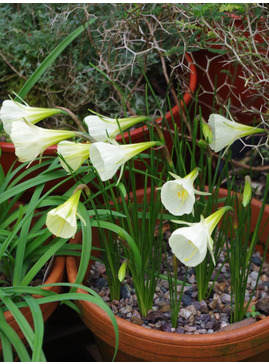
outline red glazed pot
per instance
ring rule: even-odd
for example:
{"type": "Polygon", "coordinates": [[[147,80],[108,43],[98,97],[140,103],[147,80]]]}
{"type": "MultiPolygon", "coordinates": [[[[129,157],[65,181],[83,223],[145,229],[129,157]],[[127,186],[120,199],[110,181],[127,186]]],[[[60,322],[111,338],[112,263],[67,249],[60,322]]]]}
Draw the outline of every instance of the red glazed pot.
{"type": "MultiPolygon", "coordinates": [[[[49,275],[44,284],[57,283],[62,282],[65,274],[65,264],[66,258],[63,256],[56,256],[53,265],[52,269],[49,275]]],[[[40,306],[43,316],[44,322],[49,318],[58,306],[58,302],[53,302],[49,303],[43,304],[40,306]]],[[[10,311],[6,311],[4,315],[7,322],[16,332],[18,336],[22,339],[24,336],[22,332],[10,311]]],[[[25,307],[21,308],[21,310],[28,322],[34,328],[32,315],[29,308],[25,307]]],[[[58,293],[62,292],[62,287],[58,286],[59,287],[48,287],[50,286],[42,288],[45,290],[49,290],[58,293]]],[[[1,341],[0,343],[0,353],[2,350],[1,341]]],[[[41,296],[34,295],[33,297],[37,298],[41,296]]]]}
{"type": "MultiPolygon", "coordinates": [[[[269,361],[269,317],[245,327],[235,329],[230,331],[201,335],[191,335],[163,332],[142,327],[118,317],[116,317],[119,329],[119,349],[116,357],[116,361],[148,361],[159,362],[163,361],[168,362],[176,361],[193,362],[236,361],[269,361]]],[[[105,361],[111,361],[114,353],[114,349],[115,337],[112,325],[107,315],[97,306],[91,303],[83,301],[79,301],[78,305],[82,312],[81,318],[83,321],[94,334],[102,356],[105,361]]],[[[67,273],[69,282],[74,282],[76,278],[78,270],[78,260],[74,257],[67,257],[67,273]]],[[[251,229],[254,229],[257,219],[257,213],[261,207],[261,202],[252,199],[252,214],[251,229]]],[[[269,225],[268,223],[261,237],[261,241],[266,242],[269,232],[269,225]]],[[[269,218],[269,206],[267,205],[264,211],[262,224],[269,218]]],[[[220,197],[227,197],[227,190],[220,188],[220,197]]]]}

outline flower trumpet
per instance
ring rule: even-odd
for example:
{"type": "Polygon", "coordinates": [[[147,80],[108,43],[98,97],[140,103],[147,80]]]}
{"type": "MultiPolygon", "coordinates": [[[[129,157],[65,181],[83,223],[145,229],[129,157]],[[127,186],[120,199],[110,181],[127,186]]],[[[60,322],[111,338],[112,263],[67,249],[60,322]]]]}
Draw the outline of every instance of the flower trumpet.
{"type": "Polygon", "coordinates": [[[18,158],[20,162],[31,162],[37,157],[43,153],[49,146],[56,144],[62,140],[74,137],[77,135],[74,131],[60,130],[51,130],[42,128],[34,125],[26,121],[14,121],[12,124],[10,136],[15,147],[15,153],[18,158]]]}
{"type": "Polygon", "coordinates": [[[77,209],[81,193],[84,188],[88,189],[87,185],[79,185],[74,192],[72,196],[68,198],[65,202],[54,209],[48,212],[46,222],[47,227],[51,233],[58,237],[65,238],[70,238],[74,236],[77,230],[77,209]]]}
{"type": "Polygon", "coordinates": [[[252,127],[241,124],[234,121],[231,121],[220,115],[216,114],[211,114],[209,118],[208,125],[210,126],[213,138],[209,146],[213,150],[217,153],[225,147],[229,147],[234,141],[243,137],[257,133],[265,133],[265,130],[261,128],[252,127]]]}
{"type": "Polygon", "coordinates": [[[90,144],[86,143],[78,143],[67,141],[62,141],[58,144],[57,151],[63,158],[64,159],[60,158],[60,162],[63,168],[69,173],[70,173],[70,168],[74,171],[76,171],[82,164],[85,160],[89,158],[89,152],[90,144]]]}
{"type": "Polygon", "coordinates": [[[10,136],[12,123],[15,121],[23,121],[25,120],[32,124],[34,124],[41,120],[56,114],[63,113],[63,111],[59,109],[53,108],[45,108],[31,107],[26,104],[24,105],[20,103],[13,100],[5,100],[2,105],[0,112],[0,119],[2,120],[4,129],[9,136],[10,136]]]}
{"type": "Polygon", "coordinates": [[[116,137],[118,135],[123,131],[129,128],[138,123],[148,121],[152,121],[152,119],[146,116],[139,116],[127,118],[115,119],[110,118],[99,115],[92,115],[85,117],[84,121],[87,124],[89,133],[92,138],[99,142],[105,142],[116,137]]]}
{"type": "Polygon", "coordinates": [[[113,177],[119,168],[124,166],[127,161],[146,149],[147,149],[153,146],[160,145],[160,142],[153,142],[145,142],[127,145],[109,144],[102,142],[98,142],[91,144],[90,149],[90,160],[100,176],[101,180],[104,181],[108,180],[113,177]]]}
{"type": "Polygon", "coordinates": [[[210,195],[210,193],[198,191],[193,186],[194,181],[198,175],[198,170],[196,167],[193,171],[183,178],[180,177],[170,172],[170,173],[176,180],[169,181],[164,184],[161,189],[161,200],[165,208],[172,214],[178,216],[191,213],[195,202],[195,194],[202,195],[210,195]]]}
{"type": "Polygon", "coordinates": [[[194,267],[201,263],[205,258],[208,249],[211,255],[212,259],[215,265],[215,260],[213,252],[213,240],[211,236],[216,226],[224,214],[226,212],[232,208],[227,206],[221,208],[217,211],[205,219],[202,215],[199,223],[189,223],[181,221],[173,221],[179,223],[183,223],[190,226],[180,228],[174,231],[171,235],[169,239],[169,244],[171,248],[173,253],[181,262],[187,266],[194,267]]]}

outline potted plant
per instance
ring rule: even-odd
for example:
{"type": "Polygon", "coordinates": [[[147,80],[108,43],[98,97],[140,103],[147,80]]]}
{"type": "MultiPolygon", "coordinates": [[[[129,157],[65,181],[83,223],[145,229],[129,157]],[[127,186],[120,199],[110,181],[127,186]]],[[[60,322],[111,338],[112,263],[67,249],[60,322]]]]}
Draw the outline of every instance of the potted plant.
{"type": "MultiPolygon", "coordinates": [[[[1,356],[7,361],[12,361],[12,345],[20,360],[30,360],[30,354],[26,351],[29,345],[33,353],[33,359],[40,360],[44,358],[41,347],[44,328],[42,322],[48,319],[58,305],[57,301],[45,303],[41,305],[36,304],[34,298],[50,295],[58,296],[61,291],[61,287],[52,285],[62,282],[65,274],[65,256],[55,255],[61,246],[55,239],[50,241],[51,234],[43,228],[44,223],[41,212],[37,210],[43,186],[39,182],[39,186],[33,193],[29,204],[23,204],[19,200],[27,185],[21,182],[23,176],[17,176],[16,183],[12,182],[12,177],[18,173],[18,169],[10,169],[6,177],[1,166],[0,174],[1,178],[0,196],[1,216],[1,256],[0,260],[1,282],[1,335],[0,342],[1,356]],[[39,339],[38,343],[35,338],[35,329],[39,339]],[[46,285],[43,289],[42,284],[46,285]]],[[[32,186],[38,183],[36,179],[25,183],[32,186]]]]}
{"type": "MultiPolygon", "coordinates": [[[[25,164],[15,168],[11,168],[5,176],[0,164],[0,208],[1,212],[0,225],[1,235],[0,270],[0,319],[1,323],[0,334],[0,356],[5,361],[12,362],[16,357],[23,361],[45,361],[45,356],[42,350],[44,331],[44,322],[49,318],[56,308],[59,302],[67,302],[71,299],[76,299],[76,293],[63,293],[64,286],[71,286],[63,282],[65,275],[65,255],[71,251],[65,247],[68,239],[53,237],[52,233],[45,227],[46,214],[53,204],[58,203],[56,196],[51,198],[51,191],[43,192],[46,183],[58,178],[59,165],[55,164],[55,158],[45,159],[41,164],[32,166],[27,170],[30,174],[35,171],[40,172],[34,177],[24,180],[25,173],[20,173],[25,164]],[[31,191],[31,197],[25,204],[19,200],[27,189],[31,191]],[[44,168],[50,166],[50,172],[44,172],[44,168]]],[[[98,300],[91,295],[91,299],[98,300]]]]}
{"type": "MultiPolygon", "coordinates": [[[[266,361],[269,355],[268,344],[268,317],[259,321],[255,322],[255,319],[247,319],[239,325],[234,324],[230,326],[231,330],[209,334],[191,335],[174,332],[169,332],[154,330],[131,321],[120,317],[116,317],[119,330],[119,347],[116,358],[117,361],[199,361],[243,361],[247,360],[256,361],[266,361]]],[[[115,351],[114,343],[115,339],[114,329],[100,308],[96,305],[86,302],[80,301],[78,304],[82,313],[81,319],[93,333],[104,361],[111,361],[115,351]]],[[[67,257],[67,270],[70,283],[75,280],[77,273],[77,262],[75,257],[67,257]]],[[[253,199],[251,203],[252,214],[251,225],[255,226],[262,205],[260,201],[253,199]]],[[[269,210],[267,205],[263,217],[263,221],[267,223],[267,227],[263,232],[263,236],[262,241],[267,241],[268,237],[268,226],[269,210]]],[[[219,198],[227,198],[227,189],[219,189],[219,198]]],[[[140,197],[144,196],[144,190],[140,191],[140,197]]]]}
{"type": "MultiPolygon", "coordinates": [[[[243,275],[240,288],[236,285],[238,274],[242,276],[242,266],[250,272],[251,257],[259,238],[264,242],[267,250],[267,234],[266,207],[266,194],[258,218],[250,223],[252,209],[250,204],[251,196],[249,181],[245,184],[242,203],[240,197],[234,199],[236,187],[231,179],[225,201],[219,199],[221,181],[229,176],[230,171],[231,155],[227,153],[229,147],[236,139],[259,133],[267,134],[267,129],[248,127],[230,120],[220,115],[212,114],[207,125],[199,118],[193,122],[189,116],[192,139],[181,138],[178,133],[171,133],[173,141],[172,159],[163,143],[157,140],[159,135],[155,135],[152,123],[148,125],[153,140],[149,142],[118,145],[113,140],[120,131],[121,122],[124,128],[126,119],[112,121],[97,115],[94,125],[89,125],[89,135],[97,134],[91,144],[65,141],[61,141],[58,145],[61,164],[69,174],[80,168],[88,172],[90,168],[98,179],[98,192],[84,195],[82,210],[77,215],[82,217],[80,226],[84,243],[92,240],[90,227],[97,228],[101,235],[100,245],[104,253],[103,258],[106,264],[106,273],[110,286],[110,293],[117,297],[121,283],[128,270],[132,278],[141,315],[146,316],[151,307],[158,278],[162,254],[162,228],[163,219],[175,220],[175,216],[184,215],[184,219],[177,222],[191,226],[175,229],[169,240],[173,255],[186,266],[195,267],[198,287],[198,295],[200,302],[212,287],[210,281],[212,270],[221,251],[228,250],[224,259],[228,261],[232,276],[230,284],[232,296],[235,300],[231,316],[233,321],[242,320],[251,303],[256,286],[252,288],[251,295],[245,304],[242,287],[246,287],[248,275],[243,275]],[[140,201],[136,186],[135,173],[139,173],[145,177],[145,186],[149,186],[149,197],[145,190],[140,201]],[[143,152],[139,158],[148,168],[136,170],[133,159],[143,152]],[[186,152],[191,153],[191,172],[187,173],[185,161],[186,152]],[[215,155],[226,147],[226,155],[217,157],[217,165],[213,167],[215,155]],[[205,139],[196,142],[198,130],[201,125],[205,139]],[[119,169],[123,170],[125,164],[128,170],[128,178],[125,174],[115,175],[119,169]],[[200,147],[200,157],[196,161],[195,150],[200,147]],[[254,230],[249,249],[245,245],[254,230]],[[250,228],[243,232],[247,222],[255,229],[250,228]],[[229,216],[228,211],[234,207],[234,216],[229,216]],[[223,238],[228,231],[230,242],[223,238]],[[83,163],[90,158],[91,166],[83,163]],[[195,194],[200,197],[195,205],[195,194]],[[163,205],[169,213],[163,214],[163,205]],[[219,204],[224,202],[224,207],[218,209],[219,204]],[[180,244],[188,246],[177,249],[180,244]],[[114,183],[106,182],[114,178],[114,183]],[[157,244],[153,242],[154,236],[157,240],[157,244]],[[239,238],[244,232],[244,239],[239,238]],[[201,166],[203,172],[199,177],[201,166]],[[233,249],[239,245],[241,249],[233,249]],[[218,223],[218,233],[215,228],[218,223]]],[[[73,195],[62,204],[47,213],[46,224],[48,228],[53,234],[67,238],[73,236],[77,229],[74,219],[79,199],[85,186],[78,187],[73,195]],[[72,210],[72,225],[69,216],[72,210]]],[[[23,121],[12,122],[11,136],[20,158],[32,158],[23,142],[24,135],[30,130],[39,136],[39,148],[34,151],[35,156],[42,151],[42,139],[47,134],[23,121]]],[[[89,259],[89,246],[82,244],[82,250],[78,253],[82,267],[77,272],[77,261],[71,257],[68,261],[68,272],[71,284],[83,281],[89,259]]],[[[253,356],[267,349],[267,318],[260,323],[250,324],[251,329],[258,327],[259,334],[257,351],[246,350],[237,354],[239,359],[243,359],[249,355],[253,356]],[[264,324],[266,329],[259,333],[264,324]]],[[[177,298],[177,267],[174,272],[167,270],[167,277],[170,287],[172,317],[177,318],[181,303],[181,297],[177,298]]],[[[216,333],[217,338],[212,340],[216,345],[229,337],[234,338],[239,332],[216,333]]],[[[235,344],[232,338],[227,347],[215,349],[220,353],[227,349],[229,360],[236,352],[228,347],[234,348],[235,344]]],[[[102,336],[111,344],[111,338],[107,329],[96,336],[102,336]]],[[[186,337],[188,345],[197,344],[197,340],[185,334],[180,334],[186,337]]],[[[125,345],[119,335],[119,359],[125,345]]],[[[170,342],[172,333],[162,333],[165,343],[170,342]]],[[[83,312],[82,317],[87,323],[85,307],[80,301],[79,306],[83,312]]],[[[198,353],[194,352],[192,360],[200,358],[198,353]]],[[[56,198],[55,205],[62,200],[56,198]]],[[[145,360],[152,360],[146,355],[145,360]]],[[[152,330],[144,329],[150,334],[152,330]]],[[[198,342],[203,341],[200,335],[198,342]]],[[[215,353],[214,360],[219,356],[215,353]]],[[[269,182],[267,178],[266,191],[269,182]]],[[[183,285],[189,283],[183,280],[183,285]]]]}
{"type": "MultiPolygon", "coordinates": [[[[147,317],[148,303],[152,301],[157,277],[160,278],[160,251],[162,251],[162,219],[172,219],[171,214],[162,218],[160,196],[165,207],[173,214],[177,214],[181,208],[185,218],[178,223],[194,226],[192,218],[187,218],[186,214],[190,213],[193,205],[190,201],[190,186],[198,176],[198,171],[195,169],[183,179],[171,173],[174,179],[163,185],[161,195],[153,187],[142,190],[135,190],[135,178],[131,182],[131,187],[126,180],[123,186],[128,186],[127,191],[121,185],[118,200],[113,198],[114,191],[106,202],[105,208],[125,213],[125,217],[114,220],[114,237],[107,238],[106,234],[102,234],[98,241],[104,251],[103,259],[106,269],[102,277],[108,281],[111,300],[110,306],[116,306],[116,312],[120,311],[117,305],[120,281],[126,279],[127,288],[130,283],[128,276],[131,275],[141,315],[135,320],[117,317],[119,332],[119,348],[116,361],[185,361],[259,360],[268,358],[268,316],[257,323],[255,319],[232,324],[229,331],[200,335],[192,335],[154,330],[137,323],[141,317],[147,317]],[[177,204],[174,194],[178,195],[179,200],[177,204]],[[129,233],[133,239],[131,243],[129,233]],[[175,185],[181,186],[176,189],[175,185]]],[[[264,243],[265,249],[264,260],[268,243],[268,207],[266,203],[266,191],[263,202],[251,198],[251,189],[247,179],[243,194],[236,194],[236,185],[229,184],[227,190],[220,188],[221,180],[230,173],[228,166],[231,161],[231,155],[219,158],[217,167],[213,173],[212,166],[213,151],[218,152],[238,138],[258,132],[263,132],[263,129],[254,129],[231,121],[219,115],[211,115],[208,125],[203,125],[206,138],[210,135],[210,128],[213,134],[208,141],[212,152],[203,150],[206,146],[204,141],[198,143],[202,148],[198,165],[203,166],[203,177],[197,184],[196,194],[202,194],[194,211],[195,221],[199,221],[200,213],[206,213],[207,221],[213,221],[211,213],[221,206],[232,206],[234,210],[233,215],[223,218],[223,222],[214,238],[214,254],[209,239],[208,248],[214,260],[225,246],[219,240],[226,240],[225,248],[232,275],[230,286],[232,293],[231,322],[243,319],[252,300],[258,280],[250,298],[245,301],[245,294],[252,254],[259,240],[264,243]],[[226,163],[220,172],[218,168],[222,158],[226,163]],[[204,190],[211,191],[212,195],[203,197],[204,190]],[[248,273],[246,277],[241,269],[246,269],[248,273]],[[210,187],[205,188],[205,180],[210,187]],[[245,229],[246,222],[250,228],[245,229]],[[227,232],[230,238],[227,242],[227,232]],[[238,250],[234,249],[239,244],[238,250]]],[[[104,359],[110,361],[114,353],[114,332],[97,306],[80,301],[79,306],[83,312],[82,319],[94,334],[104,359]]],[[[174,253],[182,263],[188,265],[188,261],[194,258],[198,251],[203,256],[202,250],[198,243],[187,254],[188,246],[183,244],[184,239],[191,239],[194,244],[194,227],[191,234],[182,228],[174,231],[170,238],[170,245],[174,253]],[[176,246],[180,244],[184,245],[181,249],[176,246]]],[[[212,271],[209,255],[202,263],[191,262],[190,266],[194,266],[197,277],[198,293],[201,300],[205,293],[213,287],[214,283],[209,284],[212,271]]],[[[77,276],[76,258],[67,257],[67,272],[71,283],[77,276]]],[[[170,294],[170,305],[177,317],[181,303],[172,287],[170,294]]],[[[179,142],[178,134],[173,141],[182,155],[186,141],[179,142]]],[[[92,155],[91,159],[99,172],[101,179],[105,179],[102,164],[98,165],[92,155]]],[[[185,170],[178,153],[176,170],[185,170]]],[[[154,161],[155,175],[161,176],[158,181],[167,174],[159,174],[156,164],[157,156],[154,161]]],[[[108,190],[101,188],[102,193],[106,195],[108,190]]],[[[192,145],[193,156],[196,146],[192,145]]],[[[149,167],[148,174],[154,174],[149,167]]],[[[91,268],[92,275],[97,273],[91,268]]],[[[195,139],[195,127],[192,134],[195,139]]],[[[99,293],[104,295],[105,289],[99,293]]],[[[91,278],[85,275],[85,280],[91,278]]],[[[102,161],[105,163],[105,154],[102,161]]],[[[81,238],[77,237],[76,242],[81,238]]]]}
{"type": "MultiPolygon", "coordinates": [[[[11,121],[10,135],[20,161],[30,163],[43,152],[48,142],[57,143],[58,158],[52,163],[53,167],[60,164],[68,175],[76,181],[74,188],[61,197],[56,197],[40,204],[40,208],[49,203],[52,208],[44,219],[48,230],[59,238],[68,239],[81,230],[76,242],[82,241],[81,246],[72,242],[65,249],[79,258],[68,257],[68,272],[70,283],[76,289],[81,282],[92,275],[96,277],[95,266],[89,267],[91,245],[96,243],[95,231],[100,235],[99,242],[102,254],[101,259],[105,266],[100,268],[102,285],[106,281],[110,286],[99,292],[106,302],[110,301],[110,307],[123,314],[127,300],[119,307],[122,285],[127,291],[128,304],[136,301],[140,312],[130,313],[136,324],[117,319],[120,335],[114,320],[113,333],[100,324],[101,333],[94,332],[98,338],[103,337],[110,347],[107,351],[111,360],[116,353],[119,345],[118,358],[124,360],[138,360],[184,360],[181,355],[182,349],[176,338],[187,343],[184,352],[190,360],[201,360],[200,353],[205,353],[210,337],[216,350],[213,354],[214,360],[221,360],[226,353],[226,359],[246,359],[268,351],[268,321],[264,314],[259,316],[260,322],[255,322],[256,310],[265,308],[258,305],[260,285],[268,245],[267,196],[269,181],[267,176],[263,201],[258,203],[251,199],[251,180],[248,176],[243,184],[237,184],[234,167],[240,165],[251,175],[261,167],[252,165],[254,152],[262,147],[268,147],[268,125],[262,122],[258,127],[246,126],[231,119],[228,109],[225,115],[211,113],[207,124],[203,119],[203,112],[194,118],[186,111],[179,129],[176,123],[167,126],[167,132],[172,141],[171,148],[167,148],[164,130],[149,113],[144,117],[109,118],[96,112],[86,120],[88,132],[58,132],[41,128],[24,120],[11,121]],[[137,323],[146,324],[143,318],[149,321],[153,330],[141,327],[144,336],[157,336],[158,344],[151,359],[146,347],[142,355],[131,349],[124,340],[125,335],[132,344],[132,332],[137,332],[137,323]],[[119,144],[115,138],[139,119],[147,124],[149,140],[138,143],[126,142],[119,144]],[[244,146],[251,144],[253,135],[258,135],[260,142],[252,150],[249,164],[236,162],[231,158],[230,146],[237,139],[241,140],[244,146]],[[159,319],[155,304],[155,293],[163,290],[157,285],[161,277],[166,283],[166,298],[169,297],[169,305],[163,301],[167,315],[172,321],[165,326],[159,319]],[[199,329],[192,327],[195,319],[194,308],[197,315],[210,322],[211,329],[204,326],[199,329]],[[253,264],[252,259],[259,240],[264,243],[263,252],[259,257],[259,264],[253,264]],[[172,359],[164,358],[160,348],[164,347],[167,353],[175,339],[176,347],[172,359]],[[170,229],[168,243],[163,243],[164,223],[169,221],[170,229]],[[247,325],[243,333],[238,329],[214,333],[213,326],[216,330],[234,328],[234,325],[247,325]],[[219,296],[224,293],[230,312],[218,311],[226,306],[219,296]],[[260,211],[257,220],[252,215],[255,203],[260,211]],[[239,335],[244,345],[244,349],[233,340],[239,335]],[[187,306],[186,289],[194,300],[187,306]],[[131,329],[122,337],[121,324],[131,329]],[[208,311],[205,319],[200,308],[205,304],[208,311]],[[155,333],[158,326],[162,328],[161,335],[155,333]],[[196,352],[195,347],[204,342],[203,335],[206,341],[196,352]],[[245,321],[244,316],[251,314],[251,320],[245,321]],[[226,184],[227,192],[223,193],[221,187],[226,184]],[[226,316],[226,321],[219,321],[222,314],[226,316]],[[138,191],[137,186],[142,183],[143,191],[138,191]],[[96,188],[89,191],[88,182],[96,188]],[[158,321],[152,319],[156,310],[158,321]],[[26,136],[33,141],[29,146],[26,136]]],[[[89,317],[84,302],[79,302],[83,320],[95,331],[92,304],[89,317]]],[[[79,289],[73,297],[80,301],[93,301],[92,296],[86,294],[82,297],[79,289]]],[[[98,301],[97,306],[107,307],[97,294],[85,287],[98,301]]],[[[48,171],[44,171],[44,176],[50,176],[50,166],[48,162],[48,171]]],[[[139,16],[141,8],[134,8],[139,16]]],[[[196,116],[198,108],[195,102],[196,116]]]]}

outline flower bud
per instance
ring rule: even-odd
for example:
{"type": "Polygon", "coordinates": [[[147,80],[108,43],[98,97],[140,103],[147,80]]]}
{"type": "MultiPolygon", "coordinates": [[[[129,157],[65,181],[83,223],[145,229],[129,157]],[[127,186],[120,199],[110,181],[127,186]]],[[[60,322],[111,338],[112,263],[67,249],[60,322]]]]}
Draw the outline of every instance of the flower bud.
{"type": "Polygon", "coordinates": [[[209,144],[212,143],[213,137],[210,126],[206,123],[206,122],[202,121],[202,131],[205,139],[209,144]]]}
{"type": "Polygon", "coordinates": [[[124,280],[126,273],[127,266],[128,262],[127,260],[124,260],[118,272],[118,278],[121,283],[124,280]]]}
{"type": "Polygon", "coordinates": [[[251,200],[252,195],[251,180],[249,176],[245,176],[245,185],[243,193],[242,203],[245,208],[249,203],[251,200]]]}
{"type": "Polygon", "coordinates": [[[199,140],[198,142],[198,146],[199,148],[204,150],[207,151],[208,149],[208,143],[204,140],[199,140]]]}

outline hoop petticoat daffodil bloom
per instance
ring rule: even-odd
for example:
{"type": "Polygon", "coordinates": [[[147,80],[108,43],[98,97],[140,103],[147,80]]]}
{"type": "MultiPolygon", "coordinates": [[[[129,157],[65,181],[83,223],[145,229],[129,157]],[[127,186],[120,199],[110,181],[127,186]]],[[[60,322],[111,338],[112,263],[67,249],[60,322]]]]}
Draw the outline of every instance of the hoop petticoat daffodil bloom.
{"type": "Polygon", "coordinates": [[[47,108],[43,108],[31,107],[26,104],[24,105],[18,102],[11,100],[5,100],[2,105],[0,112],[0,119],[2,120],[4,129],[9,136],[11,132],[11,126],[14,121],[23,121],[25,120],[33,124],[48,117],[56,114],[63,113],[63,111],[59,109],[53,108],[54,109],[47,108]]]}
{"type": "Polygon", "coordinates": [[[123,131],[138,123],[147,121],[151,121],[152,119],[146,116],[139,116],[127,118],[115,119],[110,118],[100,115],[91,115],[84,118],[84,120],[88,127],[88,132],[92,138],[99,142],[105,142],[112,138],[114,138],[123,131]]]}
{"type": "Polygon", "coordinates": [[[65,238],[70,238],[74,236],[77,230],[77,215],[82,219],[77,213],[77,209],[81,193],[83,189],[88,189],[87,185],[79,185],[74,192],[72,196],[68,198],[65,202],[54,209],[48,212],[46,220],[46,224],[49,231],[53,234],[58,237],[65,238]]]}
{"type": "Polygon", "coordinates": [[[180,216],[184,214],[188,214],[192,212],[195,201],[195,194],[202,195],[210,195],[210,193],[198,191],[193,186],[194,181],[198,175],[198,168],[195,168],[193,171],[183,178],[180,177],[170,172],[170,173],[176,180],[169,181],[164,184],[161,189],[161,200],[165,208],[173,215],[180,216]]]}
{"type": "Polygon", "coordinates": [[[62,141],[58,144],[57,151],[64,159],[60,158],[60,162],[63,168],[70,174],[70,170],[68,166],[70,166],[73,171],[76,171],[82,164],[85,160],[89,158],[89,152],[90,144],[88,143],[78,143],[67,141],[62,141]]]}
{"type": "Polygon", "coordinates": [[[162,143],[152,141],[126,145],[110,144],[102,142],[98,142],[91,144],[90,149],[90,159],[94,167],[97,171],[102,181],[106,181],[113,177],[119,168],[124,166],[127,161],[146,149],[158,145],[162,145],[162,143]]]}
{"type": "Polygon", "coordinates": [[[208,249],[212,257],[213,261],[215,265],[215,260],[213,252],[213,240],[211,236],[213,231],[225,212],[232,209],[231,207],[223,207],[205,219],[202,215],[199,223],[190,223],[182,221],[172,221],[178,223],[189,225],[188,227],[179,228],[172,233],[169,239],[169,244],[171,248],[173,253],[181,262],[187,266],[194,267],[201,263],[205,258],[208,249]]]}
{"type": "Polygon", "coordinates": [[[56,144],[61,141],[67,139],[77,136],[77,135],[74,131],[60,130],[45,129],[34,125],[26,121],[16,121],[12,123],[11,132],[10,136],[15,147],[15,153],[18,158],[20,162],[31,162],[37,157],[43,153],[49,146],[56,144]]]}
{"type": "Polygon", "coordinates": [[[211,114],[208,121],[208,125],[210,126],[213,138],[211,143],[209,143],[210,148],[217,153],[225,147],[229,147],[234,141],[243,137],[257,133],[265,133],[265,130],[261,128],[257,128],[248,126],[238,123],[234,121],[231,121],[220,115],[216,114],[211,114]]]}

